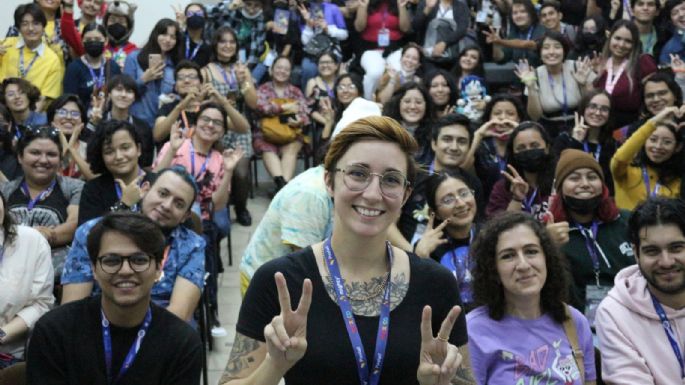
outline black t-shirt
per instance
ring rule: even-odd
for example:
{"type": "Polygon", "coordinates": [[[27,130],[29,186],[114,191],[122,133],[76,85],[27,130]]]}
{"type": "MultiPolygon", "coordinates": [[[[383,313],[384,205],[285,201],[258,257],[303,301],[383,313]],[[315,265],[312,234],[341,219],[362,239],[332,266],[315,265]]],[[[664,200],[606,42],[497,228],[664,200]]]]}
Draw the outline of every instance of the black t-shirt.
{"type": "Polygon", "coordinates": [[[211,47],[203,42],[201,44],[199,48],[197,43],[196,43],[191,39],[185,40],[185,37],[183,41],[189,42],[189,47],[185,48],[187,57],[185,58],[194,62],[201,67],[205,67],[210,61],[211,55],[211,47]],[[197,48],[197,51],[194,56],[193,54],[197,48]],[[194,57],[190,60],[190,56],[194,57]]]}
{"type": "MultiPolygon", "coordinates": [[[[282,272],[286,279],[293,309],[297,307],[304,278],[310,278],[313,284],[313,295],[307,323],[307,350],[305,355],[285,376],[286,384],[316,385],[321,384],[359,384],[359,379],[354,354],[339,307],[330,298],[323,284],[311,246],[290,255],[272,260],[258,269],[251,281],[241,307],[236,329],[239,334],[264,342],[263,329],[280,311],[274,276],[275,272],[282,272]]],[[[400,304],[391,311],[387,349],[379,384],[392,385],[418,384],[416,373],[418,366],[421,340],[420,329],[422,310],[425,305],[430,305],[433,310],[432,328],[435,334],[451,308],[460,303],[456,281],[448,270],[431,260],[423,260],[410,253],[410,282],[408,291],[400,304]]],[[[373,360],[379,317],[354,316],[369,363],[373,360]]],[[[466,323],[463,313],[457,321],[448,340],[458,347],[467,343],[466,323]]]]}
{"type": "Polygon", "coordinates": [[[119,200],[111,174],[103,174],[85,183],[81,196],[79,208],[78,226],[90,220],[104,215],[109,212],[111,207],[119,200]]]}
{"type": "MultiPolygon", "coordinates": [[[[100,311],[100,295],[60,306],[44,315],[36,324],[30,343],[27,360],[27,383],[31,385],[69,384],[77,385],[90,384],[106,384],[106,370],[100,311]]],[[[118,384],[123,385],[169,385],[176,384],[180,385],[199,384],[200,379],[202,346],[198,334],[187,324],[166,310],[152,304],[152,321],[133,364],[118,384]]],[[[111,326],[113,355],[112,362],[112,373],[118,373],[124,359],[136,337],[139,326],[132,328],[122,328],[111,326]]]]}
{"type": "MultiPolygon", "coordinates": [[[[186,112],[186,116],[188,120],[188,125],[191,127],[185,127],[185,122],[183,122],[182,116],[183,115],[179,114],[177,121],[180,121],[182,129],[186,130],[196,125],[197,112],[186,112]]],[[[160,108],[158,112],[157,117],[165,117],[169,115],[173,110],[180,102],[180,100],[175,100],[175,101],[165,104],[160,108]]],[[[158,143],[160,149],[161,145],[169,140],[169,136],[168,136],[158,143]]]]}

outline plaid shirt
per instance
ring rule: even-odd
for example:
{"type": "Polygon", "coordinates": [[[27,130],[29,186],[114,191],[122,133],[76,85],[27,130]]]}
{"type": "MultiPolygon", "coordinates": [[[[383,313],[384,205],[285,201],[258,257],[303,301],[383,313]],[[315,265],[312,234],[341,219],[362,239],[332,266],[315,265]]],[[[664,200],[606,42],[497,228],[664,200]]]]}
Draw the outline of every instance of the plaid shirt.
{"type": "Polygon", "coordinates": [[[229,7],[233,0],[224,0],[210,8],[208,13],[208,17],[210,21],[208,25],[210,35],[217,29],[222,26],[227,25],[235,31],[236,35],[240,36],[241,23],[252,21],[255,25],[250,28],[249,47],[240,46],[240,42],[238,42],[239,49],[246,49],[247,59],[246,63],[252,67],[260,62],[260,58],[266,49],[265,43],[266,41],[266,26],[263,14],[252,20],[245,18],[242,13],[241,9],[230,10],[229,7]]]}

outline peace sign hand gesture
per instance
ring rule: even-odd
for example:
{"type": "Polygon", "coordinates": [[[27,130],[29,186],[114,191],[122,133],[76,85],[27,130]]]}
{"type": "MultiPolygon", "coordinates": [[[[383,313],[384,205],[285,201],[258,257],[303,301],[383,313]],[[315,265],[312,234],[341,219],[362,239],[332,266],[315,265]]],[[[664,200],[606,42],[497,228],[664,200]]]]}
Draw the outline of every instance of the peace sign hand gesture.
{"type": "Polygon", "coordinates": [[[511,165],[507,165],[507,167],[511,173],[505,171],[501,171],[502,175],[510,182],[510,191],[513,195],[513,199],[521,203],[526,197],[528,193],[529,188],[529,184],[522,178],[515,168],[511,165]]]}
{"type": "Polygon", "coordinates": [[[436,227],[434,227],[435,214],[433,213],[429,218],[426,229],[416,246],[415,250],[415,254],[423,258],[428,258],[433,251],[440,245],[445,243],[448,241],[443,235],[443,230],[449,223],[449,218],[436,227]]]}
{"type": "Polygon", "coordinates": [[[456,372],[461,365],[462,361],[462,357],[457,347],[449,343],[448,340],[454,325],[461,312],[460,306],[454,306],[443,321],[436,338],[433,336],[432,323],[432,310],[430,306],[425,306],[422,313],[421,326],[421,337],[420,360],[417,372],[417,379],[421,385],[449,385],[456,372]]]}
{"type": "Polygon", "coordinates": [[[130,207],[136,204],[141,200],[142,192],[140,185],[141,180],[144,178],[144,174],[141,174],[133,180],[130,184],[126,184],[122,179],[115,179],[115,182],[119,187],[122,193],[121,200],[125,205],[130,207]]]}
{"type": "Polygon", "coordinates": [[[312,298],[312,282],[308,279],[304,280],[300,299],[297,309],[293,311],[291,305],[291,301],[285,278],[282,273],[276,272],[274,277],[277,288],[280,307],[280,314],[272,319],[271,323],[264,328],[264,335],[267,348],[267,355],[276,368],[285,373],[303,357],[307,348],[306,332],[307,328],[307,318],[312,298]]]}
{"type": "Polygon", "coordinates": [[[575,124],[571,134],[572,137],[579,142],[585,141],[589,127],[585,124],[583,116],[580,116],[578,112],[574,112],[575,124]]]}

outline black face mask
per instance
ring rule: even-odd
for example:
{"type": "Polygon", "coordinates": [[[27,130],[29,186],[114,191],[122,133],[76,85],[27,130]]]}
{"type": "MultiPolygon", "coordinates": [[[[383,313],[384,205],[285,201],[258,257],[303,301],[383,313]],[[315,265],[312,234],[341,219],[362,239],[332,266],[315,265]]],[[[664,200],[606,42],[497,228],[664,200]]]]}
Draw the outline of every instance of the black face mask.
{"type": "Polygon", "coordinates": [[[514,159],[517,164],[525,171],[533,173],[539,172],[541,170],[546,166],[547,156],[544,149],[531,149],[518,153],[514,154],[514,159]]]}
{"type": "Polygon", "coordinates": [[[567,196],[563,196],[563,202],[566,209],[582,215],[590,214],[594,212],[599,206],[602,200],[602,194],[588,199],[580,199],[567,196]]]}
{"type": "Polygon", "coordinates": [[[203,16],[197,15],[193,15],[187,19],[187,25],[189,29],[198,30],[196,29],[201,29],[204,27],[205,23],[205,19],[203,16]]]}
{"type": "Polygon", "coordinates": [[[121,39],[125,38],[128,32],[127,28],[123,25],[119,23],[115,23],[108,26],[107,30],[110,36],[118,43],[121,39]]]}
{"type": "Polygon", "coordinates": [[[104,51],[104,42],[96,41],[90,41],[84,43],[84,47],[85,51],[89,56],[93,57],[97,57],[101,56],[104,51]]]}

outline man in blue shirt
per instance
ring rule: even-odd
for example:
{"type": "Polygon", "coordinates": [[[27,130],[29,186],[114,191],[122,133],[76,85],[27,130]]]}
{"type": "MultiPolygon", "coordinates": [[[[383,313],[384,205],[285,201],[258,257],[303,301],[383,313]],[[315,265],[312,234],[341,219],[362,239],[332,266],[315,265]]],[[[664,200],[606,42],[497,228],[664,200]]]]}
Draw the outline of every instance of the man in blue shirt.
{"type": "MultiPolygon", "coordinates": [[[[166,238],[163,260],[161,264],[162,276],[152,289],[152,301],[158,305],[162,306],[183,320],[190,320],[199,299],[204,283],[205,242],[201,236],[181,225],[185,221],[190,217],[192,204],[196,199],[197,187],[191,175],[184,168],[173,167],[162,170],[153,182],[145,182],[140,186],[141,212],[161,226],[166,238]]],[[[95,218],[81,225],[76,231],[73,243],[66,260],[61,280],[63,287],[62,303],[72,302],[100,292],[99,288],[95,284],[87,249],[87,236],[91,229],[102,218],[95,218]]],[[[121,200],[112,208],[120,210],[129,208],[121,200]]],[[[125,189],[134,188],[138,186],[126,186],[125,189]]]]}

